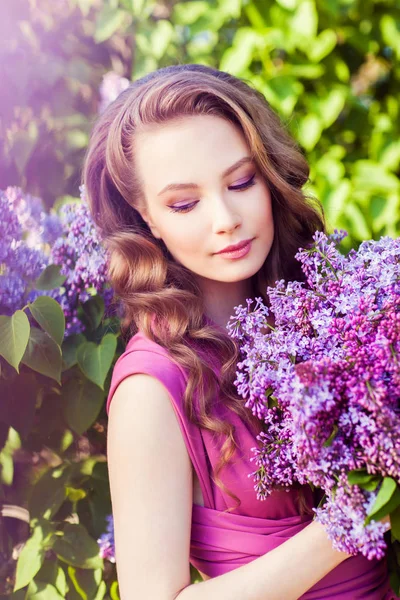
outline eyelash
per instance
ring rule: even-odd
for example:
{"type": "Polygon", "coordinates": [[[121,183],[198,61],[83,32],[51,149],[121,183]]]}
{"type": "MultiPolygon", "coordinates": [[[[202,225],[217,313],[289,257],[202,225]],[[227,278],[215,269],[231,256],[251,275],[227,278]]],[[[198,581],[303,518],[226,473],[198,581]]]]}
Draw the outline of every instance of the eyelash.
{"type": "MultiPolygon", "coordinates": [[[[242,191],[251,187],[255,184],[255,178],[256,174],[254,173],[248,180],[243,183],[236,186],[230,186],[228,189],[236,191],[242,191]]],[[[169,207],[172,212],[178,213],[182,213],[189,212],[194,206],[198,202],[194,202],[184,206],[178,207],[171,206],[169,207]]]]}

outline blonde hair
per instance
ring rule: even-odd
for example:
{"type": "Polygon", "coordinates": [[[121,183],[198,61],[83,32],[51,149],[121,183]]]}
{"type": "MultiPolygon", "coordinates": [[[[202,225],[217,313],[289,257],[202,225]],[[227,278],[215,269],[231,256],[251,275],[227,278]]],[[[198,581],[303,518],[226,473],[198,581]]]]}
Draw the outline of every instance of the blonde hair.
{"type": "Polygon", "coordinates": [[[93,218],[101,230],[109,256],[109,279],[123,307],[122,331],[125,337],[140,331],[167,349],[172,358],[189,373],[184,402],[187,417],[200,427],[226,436],[221,451],[221,458],[212,476],[215,483],[240,504],[240,500],[226,488],[219,476],[220,471],[233,455],[237,446],[234,426],[212,415],[212,407],[219,390],[226,405],[259,432],[261,428],[260,422],[244,405],[233,384],[239,351],[235,342],[223,331],[207,325],[204,316],[201,292],[192,273],[173,259],[162,241],[155,238],[135,207],[141,200],[141,191],[135,168],[134,146],[135,132],[144,127],[162,123],[178,117],[197,115],[214,115],[225,119],[240,127],[260,172],[270,188],[274,225],[274,241],[264,265],[253,278],[254,290],[268,302],[265,289],[279,278],[305,280],[299,264],[294,258],[297,249],[311,242],[315,230],[325,230],[323,210],[302,192],[302,188],[308,179],[309,169],[306,160],[262,95],[243,81],[224,72],[205,66],[188,64],[160,69],[132,83],[100,115],[94,125],[84,163],[83,182],[93,218]],[[220,362],[220,373],[217,378],[209,358],[210,354],[220,362]],[[195,411],[194,396],[199,402],[195,411]]]}

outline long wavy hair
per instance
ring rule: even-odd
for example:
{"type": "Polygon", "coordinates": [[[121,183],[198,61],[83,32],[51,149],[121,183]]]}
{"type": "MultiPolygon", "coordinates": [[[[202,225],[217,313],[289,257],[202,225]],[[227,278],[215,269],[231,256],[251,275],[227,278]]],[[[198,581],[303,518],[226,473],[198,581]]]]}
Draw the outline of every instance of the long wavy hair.
{"type": "Polygon", "coordinates": [[[210,326],[205,319],[202,295],[193,273],[173,259],[162,240],[156,239],[136,209],[142,197],[135,166],[134,140],[136,132],[150,125],[160,124],[178,117],[198,115],[212,115],[226,119],[240,128],[261,174],[265,179],[270,189],[274,226],[274,237],[271,249],[260,271],[253,278],[253,290],[268,303],[266,288],[278,279],[305,280],[300,265],[294,256],[298,248],[310,243],[315,230],[326,231],[323,208],[315,199],[307,197],[301,189],[309,178],[309,167],[301,152],[263,96],[244,81],[224,72],[205,66],[189,64],[162,68],[130,84],[100,115],[94,124],[84,163],[82,181],[93,218],[100,230],[109,256],[108,278],[123,309],[121,325],[123,337],[128,338],[139,330],[166,349],[173,360],[183,367],[189,376],[183,402],[188,419],[200,427],[223,436],[220,459],[212,476],[216,484],[240,504],[239,498],[227,489],[219,476],[221,469],[231,460],[237,446],[234,425],[215,416],[212,409],[218,397],[258,434],[262,428],[260,422],[244,405],[234,386],[236,365],[239,355],[237,344],[221,329],[210,326]],[[209,359],[217,356],[220,364],[218,374],[209,359]]]}

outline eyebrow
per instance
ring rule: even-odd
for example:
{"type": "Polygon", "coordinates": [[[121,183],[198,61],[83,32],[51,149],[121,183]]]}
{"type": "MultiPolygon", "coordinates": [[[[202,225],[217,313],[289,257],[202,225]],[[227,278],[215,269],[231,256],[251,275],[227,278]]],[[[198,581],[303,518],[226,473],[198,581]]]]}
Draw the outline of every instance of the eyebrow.
{"type": "MultiPolygon", "coordinates": [[[[161,190],[157,195],[158,197],[167,191],[175,191],[190,188],[194,189],[200,187],[194,183],[170,183],[161,190]]],[[[223,172],[222,177],[226,177],[237,169],[241,166],[248,163],[253,162],[253,158],[249,156],[245,156],[229,167],[223,172]]]]}

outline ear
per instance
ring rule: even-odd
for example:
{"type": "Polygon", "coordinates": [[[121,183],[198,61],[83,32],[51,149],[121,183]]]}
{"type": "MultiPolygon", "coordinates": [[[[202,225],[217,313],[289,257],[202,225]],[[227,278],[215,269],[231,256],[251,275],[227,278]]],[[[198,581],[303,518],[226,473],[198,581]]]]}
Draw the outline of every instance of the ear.
{"type": "Polygon", "coordinates": [[[147,207],[137,207],[137,209],[141,216],[148,226],[150,228],[151,232],[156,239],[161,239],[161,236],[158,230],[151,220],[150,216],[147,211],[147,207]]]}

